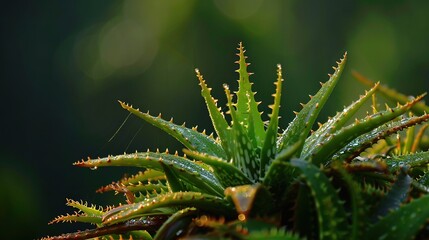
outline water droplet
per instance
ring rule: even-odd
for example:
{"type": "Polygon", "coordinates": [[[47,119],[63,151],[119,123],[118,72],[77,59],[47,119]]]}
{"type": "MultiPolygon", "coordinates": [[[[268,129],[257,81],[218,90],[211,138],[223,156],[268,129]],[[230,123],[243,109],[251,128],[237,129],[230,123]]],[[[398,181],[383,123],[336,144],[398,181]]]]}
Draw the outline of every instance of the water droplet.
{"type": "Polygon", "coordinates": [[[99,168],[96,166],[92,167],[91,166],[90,170],[97,170],[99,168]]]}

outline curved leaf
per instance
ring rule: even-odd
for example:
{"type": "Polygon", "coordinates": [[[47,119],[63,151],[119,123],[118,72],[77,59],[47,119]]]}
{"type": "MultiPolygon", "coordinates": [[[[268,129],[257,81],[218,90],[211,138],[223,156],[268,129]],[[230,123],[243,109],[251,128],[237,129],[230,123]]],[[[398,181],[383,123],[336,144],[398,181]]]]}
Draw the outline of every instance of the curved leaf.
{"type": "Polygon", "coordinates": [[[123,102],[119,101],[122,107],[140,118],[164,131],[174,137],[186,147],[191,150],[206,152],[212,155],[217,156],[221,158],[226,158],[226,154],[220,145],[211,137],[199,132],[194,128],[191,129],[187,128],[183,125],[182,126],[174,124],[172,121],[167,121],[159,117],[154,117],[148,114],[149,113],[144,113],[123,102]]]}
{"type": "Polygon", "coordinates": [[[259,168],[260,163],[254,150],[251,144],[251,140],[247,132],[245,131],[243,123],[239,122],[237,114],[232,104],[232,96],[228,86],[224,85],[225,92],[227,97],[229,110],[232,120],[232,134],[231,138],[232,142],[231,146],[232,150],[232,157],[234,165],[238,167],[248,178],[254,181],[259,180],[260,166],[259,168]]]}
{"type": "Polygon", "coordinates": [[[248,129],[248,133],[251,140],[255,139],[256,145],[257,147],[261,148],[264,141],[265,135],[264,125],[261,118],[261,114],[258,109],[259,102],[258,104],[255,100],[253,96],[257,93],[252,92],[251,88],[252,84],[249,80],[250,73],[247,72],[247,67],[250,63],[246,63],[246,56],[244,55],[245,51],[241,41],[238,48],[239,52],[238,54],[239,58],[237,62],[239,65],[239,69],[235,71],[239,72],[239,88],[237,92],[237,103],[236,105],[237,121],[244,124],[248,129]]]}
{"type": "Polygon", "coordinates": [[[205,169],[199,165],[188,159],[177,155],[172,155],[165,153],[159,153],[147,152],[145,153],[123,154],[124,155],[110,156],[105,158],[91,159],[74,163],[74,165],[82,167],[88,167],[93,169],[106,166],[121,166],[142,167],[162,171],[161,162],[169,166],[177,171],[181,172],[180,178],[186,182],[199,188],[202,192],[219,196],[223,196],[224,189],[218,181],[212,172],[205,169]]]}
{"type": "Polygon", "coordinates": [[[201,161],[213,168],[213,172],[221,184],[224,188],[236,186],[241,185],[251,184],[253,182],[243,174],[244,173],[230,163],[224,161],[214,156],[211,156],[203,153],[195,152],[184,149],[184,153],[189,156],[196,160],[201,161]]]}
{"type": "Polygon", "coordinates": [[[382,198],[377,207],[372,217],[374,223],[378,218],[386,216],[390,212],[398,209],[402,203],[407,199],[411,184],[412,179],[407,173],[408,167],[403,167],[405,168],[401,168],[401,171],[392,187],[386,196],[382,198]]]}
{"type": "Polygon", "coordinates": [[[142,202],[124,205],[114,208],[103,215],[103,224],[109,225],[139,217],[150,213],[158,208],[167,207],[194,207],[199,210],[210,212],[216,214],[222,214],[229,216],[235,212],[229,202],[222,198],[198,192],[176,192],[174,193],[161,194],[153,198],[147,199],[142,202]]]}
{"type": "Polygon", "coordinates": [[[366,233],[366,239],[413,239],[419,230],[429,219],[429,195],[425,195],[401,207],[397,210],[392,212],[385,217],[381,219],[376,223],[369,228],[366,233]]]}
{"type": "Polygon", "coordinates": [[[229,144],[231,144],[230,139],[230,134],[231,136],[230,130],[231,130],[227,122],[221,109],[217,107],[217,100],[211,96],[211,88],[208,87],[203,77],[200,73],[198,69],[195,69],[199,83],[201,87],[201,94],[205,101],[212,121],[213,126],[217,134],[221,141],[221,144],[227,156],[227,160],[231,158],[231,152],[229,144]]]}
{"type": "Polygon", "coordinates": [[[168,220],[164,222],[164,224],[157,230],[156,234],[153,239],[156,240],[172,240],[177,239],[180,235],[180,233],[184,231],[192,221],[192,219],[196,217],[198,213],[198,211],[194,208],[186,208],[178,211],[168,218],[168,220]]]}
{"type": "MultiPolygon", "coordinates": [[[[385,96],[387,98],[395,102],[399,102],[401,104],[405,104],[411,100],[410,97],[396,91],[395,90],[384,85],[380,85],[380,87],[376,90],[385,96]]],[[[420,102],[411,107],[411,111],[412,111],[418,115],[424,114],[429,112],[429,107],[425,104],[422,102],[420,102]]],[[[374,82],[370,80],[361,74],[356,71],[352,71],[352,75],[359,81],[364,84],[368,86],[370,86],[374,84],[374,82]]]]}
{"type": "Polygon", "coordinates": [[[356,101],[351,104],[342,111],[338,113],[333,117],[331,118],[325,123],[319,127],[319,129],[312,133],[305,141],[305,142],[302,154],[304,156],[315,148],[317,144],[321,143],[325,139],[331,134],[336,131],[342,128],[351,118],[362,106],[366,101],[370,99],[379,85],[378,82],[368,91],[356,101]]]}
{"type": "Polygon", "coordinates": [[[429,164],[429,151],[425,151],[427,152],[422,152],[404,155],[394,156],[386,158],[385,161],[389,168],[389,170],[393,172],[398,170],[403,166],[409,166],[411,167],[422,166],[426,164],[429,164]]]}
{"type": "Polygon", "coordinates": [[[330,75],[330,79],[325,83],[324,83],[319,91],[310,100],[296,116],[283,133],[278,141],[278,152],[297,142],[303,141],[302,142],[303,145],[305,139],[308,135],[319,113],[323,107],[329,97],[340,77],[343,71],[347,57],[347,53],[346,52],[340,62],[337,62],[339,67],[334,67],[335,71],[334,74],[330,75]]]}
{"type": "Polygon", "coordinates": [[[390,121],[406,112],[416,103],[421,100],[423,96],[420,96],[412,101],[404,105],[391,109],[371,115],[360,121],[357,121],[349,126],[345,127],[331,135],[324,141],[318,144],[315,149],[304,157],[307,158],[311,158],[311,161],[316,165],[328,162],[330,157],[353,140],[359,136],[372,130],[380,126],[385,123],[390,121]]]}
{"type": "Polygon", "coordinates": [[[270,121],[267,128],[265,139],[261,152],[260,157],[261,161],[260,168],[260,176],[264,178],[267,167],[268,168],[271,162],[274,158],[277,152],[276,139],[277,139],[278,131],[279,112],[281,96],[283,78],[282,77],[281,67],[280,63],[277,67],[277,81],[275,82],[276,88],[275,94],[273,94],[274,98],[274,104],[269,106],[272,110],[270,117],[270,121]]]}
{"type": "Polygon", "coordinates": [[[309,187],[315,202],[319,225],[319,239],[344,239],[346,233],[344,229],[347,229],[346,214],[336,191],[329,180],[322,171],[312,164],[306,161],[298,159],[292,159],[290,163],[292,166],[298,168],[301,172],[301,176],[308,186],[309,187]]]}
{"type": "Polygon", "coordinates": [[[361,153],[381,139],[383,139],[390,135],[409,127],[414,125],[419,124],[429,119],[429,114],[418,117],[404,118],[400,120],[387,123],[376,128],[369,132],[357,137],[349,143],[336,153],[333,157],[334,160],[340,160],[349,161],[356,157],[361,153]]]}

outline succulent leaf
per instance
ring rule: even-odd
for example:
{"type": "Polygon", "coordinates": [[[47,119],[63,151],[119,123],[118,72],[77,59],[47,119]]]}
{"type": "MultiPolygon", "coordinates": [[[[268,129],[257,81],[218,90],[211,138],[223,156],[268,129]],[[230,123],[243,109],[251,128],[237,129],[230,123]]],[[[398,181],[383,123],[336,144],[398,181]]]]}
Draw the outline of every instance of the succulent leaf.
{"type": "Polygon", "coordinates": [[[180,173],[176,172],[173,168],[166,164],[162,162],[160,162],[160,164],[166,177],[168,184],[168,186],[171,192],[189,191],[192,189],[188,189],[186,185],[182,182],[180,177],[180,173]]]}
{"type": "Polygon", "coordinates": [[[417,133],[416,137],[414,138],[414,142],[412,148],[411,147],[411,152],[415,152],[417,151],[419,147],[423,137],[426,130],[429,126],[429,124],[424,124],[419,130],[417,133]]]}
{"type": "Polygon", "coordinates": [[[236,167],[240,170],[250,179],[255,181],[259,179],[260,168],[259,166],[260,162],[251,144],[251,141],[242,123],[238,119],[235,108],[232,104],[232,96],[227,85],[224,85],[225,92],[227,97],[229,110],[232,120],[232,144],[233,162],[236,167]]]}
{"type": "Polygon", "coordinates": [[[282,197],[287,191],[290,186],[296,178],[296,169],[289,164],[288,163],[291,158],[295,156],[299,149],[302,145],[302,142],[298,142],[281,151],[272,162],[267,171],[265,178],[263,179],[263,183],[269,188],[277,201],[282,201],[282,197]]]}
{"type": "Polygon", "coordinates": [[[293,231],[299,233],[299,235],[308,239],[316,239],[318,230],[318,222],[313,198],[310,191],[310,188],[306,185],[302,183],[299,183],[299,187],[297,195],[294,201],[293,210],[293,215],[291,220],[293,223],[293,231]]]}
{"type": "Polygon", "coordinates": [[[390,213],[385,217],[381,219],[376,223],[369,228],[366,233],[366,239],[413,239],[414,237],[421,228],[425,222],[429,219],[429,195],[426,195],[414,200],[407,204],[401,207],[397,210],[390,213]]]}
{"type": "Polygon", "coordinates": [[[310,189],[315,202],[317,214],[318,214],[319,232],[319,239],[344,239],[346,226],[346,214],[336,191],[329,180],[323,172],[312,164],[304,160],[298,159],[292,159],[290,164],[300,170],[302,178],[310,189]]]}
{"type": "Polygon", "coordinates": [[[222,147],[227,155],[228,161],[232,156],[232,152],[230,148],[231,140],[231,130],[224,116],[224,114],[221,110],[217,105],[217,100],[211,96],[211,89],[207,85],[203,77],[200,73],[198,69],[195,69],[199,83],[201,87],[201,94],[205,101],[212,121],[213,126],[217,134],[220,139],[222,147]]]}
{"type": "Polygon", "coordinates": [[[102,216],[103,212],[100,207],[96,207],[95,205],[88,206],[88,204],[86,203],[75,201],[71,199],[67,199],[67,206],[70,206],[80,210],[80,211],[89,216],[93,216],[98,217],[102,216]]]}
{"type": "Polygon", "coordinates": [[[403,114],[407,111],[416,103],[421,100],[423,96],[419,96],[412,101],[404,105],[398,107],[374,114],[352,124],[339,130],[335,133],[331,135],[323,142],[318,144],[315,149],[310,153],[312,154],[303,157],[311,157],[311,161],[315,164],[318,165],[322,163],[327,163],[329,158],[342,148],[359,136],[372,130],[383,124],[388,122],[403,114]]]}
{"type": "Polygon", "coordinates": [[[377,83],[368,91],[356,101],[351,104],[342,111],[338,113],[333,117],[331,118],[325,123],[317,130],[306,139],[303,150],[302,155],[304,156],[313,151],[316,146],[322,142],[331,134],[342,128],[351,118],[362,106],[367,100],[369,100],[379,86],[379,83],[377,83]]]}
{"type": "Polygon", "coordinates": [[[157,171],[152,169],[148,169],[148,170],[138,172],[138,173],[130,177],[125,178],[120,181],[120,183],[126,185],[133,184],[137,184],[141,182],[145,182],[156,181],[160,180],[165,179],[164,173],[161,171],[157,171]]]}
{"type": "Polygon", "coordinates": [[[345,53],[342,59],[338,62],[338,66],[334,67],[335,71],[327,82],[323,84],[321,88],[310,100],[296,116],[283,133],[278,141],[278,152],[297,142],[303,141],[302,142],[303,145],[305,139],[309,133],[319,113],[323,107],[329,97],[340,77],[343,71],[347,58],[347,54],[345,53]]]}
{"type": "Polygon", "coordinates": [[[278,239],[287,240],[300,240],[301,238],[296,235],[283,229],[273,228],[269,230],[266,230],[256,231],[249,234],[246,238],[248,240],[280,240],[278,239]]]}
{"type": "Polygon", "coordinates": [[[365,210],[366,206],[363,200],[359,185],[353,180],[351,175],[347,173],[343,167],[339,164],[334,167],[339,171],[339,172],[346,186],[348,194],[349,192],[351,211],[350,213],[351,217],[351,221],[349,233],[349,240],[355,240],[362,239],[363,234],[362,230],[365,226],[365,221],[367,220],[365,214],[366,214],[365,210]]]}
{"type": "Polygon", "coordinates": [[[122,107],[140,118],[164,131],[170,135],[174,137],[186,147],[191,150],[199,151],[208,153],[225,159],[226,157],[225,152],[220,145],[216,143],[214,139],[208,136],[193,129],[187,128],[184,126],[174,124],[172,121],[167,121],[159,117],[154,117],[146,113],[144,113],[123,102],[119,101],[122,107]]]}
{"type": "Polygon", "coordinates": [[[180,210],[175,213],[171,216],[164,223],[158,230],[155,235],[153,239],[156,240],[173,240],[180,236],[180,233],[191,223],[193,218],[197,217],[198,211],[194,208],[186,208],[181,210],[180,210]]]}
{"type": "Polygon", "coordinates": [[[236,71],[239,73],[239,88],[237,92],[237,102],[236,106],[237,121],[241,123],[242,122],[246,126],[252,126],[249,132],[249,136],[254,136],[256,141],[257,147],[262,148],[262,143],[264,142],[265,134],[264,126],[263,122],[261,118],[261,114],[258,109],[258,103],[255,101],[254,96],[256,93],[252,92],[251,88],[252,84],[249,80],[250,73],[247,72],[247,66],[251,65],[244,60],[247,58],[244,54],[245,52],[244,48],[241,41],[238,48],[239,52],[238,54],[239,58],[238,63],[240,68],[236,71]]]}
{"type": "Polygon", "coordinates": [[[385,159],[386,163],[388,166],[390,171],[393,172],[399,170],[401,167],[406,166],[412,167],[423,166],[429,164],[429,151],[425,151],[427,152],[421,152],[410,154],[397,156],[393,156],[386,158],[385,159]]]}
{"type": "Polygon", "coordinates": [[[429,171],[424,171],[422,175],[418,177],[416,182],[420,185],[421,185],[421,188],[423,188],[423,192],[428,193],[429,193],[429,171]]]}
{"type": "MultiPolygon", "coordinates": [[[[411,100],[410,97],[398,92],[395,90],[388,87],[384,85],[380,85],[378,89],[376,90],[379,92],[388,99],[389,99],[395,102],[399,102],[401,104],[405,104],[411,100]]],[[[415,114],[420,115],[425,114],[429,112],[429,106],[428,106],[422,102],[421,102],[414,104],[411,109],[415,114]]],[[[370,80],[358,72],[356,71],[352,71],[352,75],[360,82],[367,86],[370,86],[374,84],[374,82],[370,80]]]]}
{"type": "Polygon", "coordinates": [[[232,207],[229,202],[222,198],[198,192],[177,192],[175,193],[171,193],[161,194],[155,197],[142,202],[124,205],[113,209],[103,215],[103,224],[110,225],[149,214],[158,208],[178,206],[187,207],[195,207],[195,208],[213,213],[230,215],[234,212],[232,207]]]}
{"type": "Polygon", "coordinates": [[[340,150],[333,156],[333,160],[342,159],[349,161],[356,157],[361,153],[381,139],[385,139],[386,137],[391,135],[397,132],[414,125],[419,124],[429,119],[429,114],[418,117],[411,117],[393,121],[380,126],[372,130],[357,137],[345,146],[340,150]]]}
{"type": "MultiPolygon", "coordinates": [[[[88,230],[80,231],[73,233],[69,233],[54,237],[48,237],[41,240],[80,240],[100,237],[101,236],[107,236],[118,235],[117,237],[109,239],[124,239],[122,234],[130,237],[125,239],[133,239],[133,231],[138,230],[148,230],[152,231],[158,228],[162,222],[165,218],[164,216],[158,217],[160,216],[150,216],[139,220],[128,221],[114,225],[110,226],[106,226],[88,230]]],[[[147,240],[152,239],[149,233],[143,233],[139,231],[138,235],[138,239],[147,240]]]]}
{"type": "Polygon", "coordinates": [[[79,222],[83,223],[100,224],[102,223],[102,218],[99,216],[89,216],[85,214],[80,214],[76,213],[74,214],[70,214],[62,215],[57,217],[48,224],[51,224],[63,222],[79,222]]]}
{"type": "Polygon", "coordinates": [[[162,171],[161,162],[168,165],[176,170],[181,172],[181,179],[199,188],[202,192],[212,194],[219,196],[223,196],[224,189],[213,174],[194,162],[186,158],[175,155],[171,155],[166,153],[159,153],[148,152],[142,153],[126,154],[97,159],[77,162],[73,165],[84,167],[95,168],[103,166],[121,166],[142,167],[162,171]]]}
{"type": "Polygon", "coordinates": [[[273,94],[274,98],[274,103],[270,107],[272,111],[267,129],[264,143],[262,148],[260,157],[261,161],[260,168],[260,175],[261,177],[265,176],[265,172],[267,167],[269,167],[270,163],[274,159],[277,152],[276,142],[278,133],[279,110],[280,106],[281,95],[283,78],[282,77],[282,71],[281,66],[279,63],[277,66],[277,81],[275,82],[276,88],[275,94],[273,94]]]}
{"type": "Polygon", "coordinates": [[[397,179],[388,193],[379,203],[377,209],[376,209],[372,218],[374,220],[373,222],[379,218],[386,216],[389,212],[397,210],[400,206],[406,199],[410,190],[412,179],[407,173],[408,167],[402,167],[399,175],[398,175],[397,179]]]}
{"type": "Polygon", "coordinates": [[[197,152],[190,151],[188,150],[184,150],[184,153],[190,157],[194,158],[196,160],[201,161],[208,165],[212,167],[214,171],[213,171],[215,175],[221,184],[224,188],[242,185],[252,184],[252,181],[244,175],[242,171],[241,171],[230,163],[226,162],[219,158],[205,154],[197,152]]]}

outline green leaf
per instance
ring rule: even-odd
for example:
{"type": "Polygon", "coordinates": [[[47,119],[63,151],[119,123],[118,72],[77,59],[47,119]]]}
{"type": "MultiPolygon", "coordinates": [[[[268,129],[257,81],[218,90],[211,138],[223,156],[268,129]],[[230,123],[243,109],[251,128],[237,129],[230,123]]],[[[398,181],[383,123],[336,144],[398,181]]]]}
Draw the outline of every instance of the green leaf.
{"type": "Polygon", "coordinates": [[[186,147],[191,150],[206,152],[212,155],[217,156],[221,158],[226,158],[225,152],[222,148],[211,136],[207,136],[205,133],[201,133],[196,130],[196,128],[191,129],[187,128],[183,125],[182,126],[174,124],[172,121],[166,121],[160,117],[154,117],[148,114],[149,113],[144,113],[130,106],[123,102],[119,101],[122,107],[140,118],[164,131],[174,137],[186,147]]]}
{"type": "Polygon", "coordinates": [[[80,211],[89,216],[97,216],[99,217],[103,215],[104,213],[101,209],[101,207],[97,207],[94,205],[88,206],[88,204],[86,203],[75,201],[71,199],[67,199],[67,206],[70,206],[80,210],[80,211]]]}
{"type": "Polygon", "coordinates": [[[369,100],[376,90],[379,85],[378,83],[368,91],[356,101],[351,104],[342,111],[337,113],[333,118],[331,118],[325,123],[319,127],[319,129],[312,133],[305,141],[303,151],[301,155],[305,157],[308,153],[313,151],[315,147],[329,136],[329,135],[342,128],[351,118],[362,106],[367,100],[369,100]]]}
{"type": "Polygon", "coordinates": [[[185,191],[189,191],[190,189],[187,188],[185,184],[181,182],[180,177],[180,173],[177,173],[174,169],[174,168],[162,162],[160,162],[160,164],[166,177],[170,191],[173,192],[185,191]]]}
{"type": "Polygon", "coordinates": [[[380,218],[386,216],[389,212],[397,210],[400,206],[406,199],[408,197],[408,193],[411,185],[412,179],[407,173],[408,167],[403,167],[405,168],[401,168],[400,174],[398,175],[397,179],[388,193],[385,197],[381,199],[372,217],[373,223],[380,218]]]}
{"type": "Polygon", "coordinates": [[[307,185],[309,187],[315,202],[319,225],[319,239],[344,239],[345,235],[344,230],[347,228],[346,215],[345,211],[336,191],[329,180],[323,172],[312,164],[306,161],[299,159],[292,159],[290,163],[293,167],[295,167],[301,171],[301,176],[307,185]]]}
{"type": "Polygon", "coordinates": [[[405,155],[393,156],[386,158],[385,159],[386,163],[388,166],[390,171],[393,172],[398,170],[403,166],[408,166],[412,167],[423,166],[427,164],[429,164],[429,151],[425,151],[427,152],[422,152],[410,154],[405,155]]]}
{"type": "Polygon", "coordinates": [[[62,215],[57,217],[48,224],[51,224],[63,222],[79,222],[83,223],[100,224],[102,223],[102,219],[101,216],[89,216],[85,214],[81,214],[76,213],[72,214],[62,215]]]}
{"type": "Polygon", "coordinates": [[[164,173],[161,171],[157,171],[152,169],[148,169],[148,170],[138,172],[138,173],[130,177],[127,177],[121,180],[120,179],[120,183],[125,185],[136,184],[143,182],[163,180],[165,177],[164,173]]]}
{"type": "Polygon", "coordinates": [[[239,50],[239,61],[237,62],[239,65],[239,69],[235,71],[239,72],[239,89],[236,94],[237,94],[237,105],[236,103],[237,111],[237,121],[244,124],[244,126],[249,127],[249,136],[254,137],[256,141],[257,147],[261,148],[264,141],[265,135],[264,125],[261,118],[261,114],[258,109],[259,102],[258,104],[255,100],[253,96],[257,93],[252,92],[251,88],[252,84],[249,80],[249,75],[250,75],[247,71],[247,67],[250,63],[246,63],[246,56],[244,55],[245,51],[243,46],[241,42],[240,42],[238,50],[239,50]]]}
{"type": "Polygon", "coordinates": [[[273,159],[274,159],[277,152],[276,141],[278,133],[278,124],[280,103],[281,99],[282,83],[283,81],[281,69],[280,63],[277,67],[277,82],[275,82],[276,88],[275,94],[273,94],[274,100],[274,104],[269,106],[273,110],[270,117],[270,121],[267,129],[264,143],[262,149],[260,157],[261,161],[260,172],[260,176],[263,177],[265,176],[265,172],[268,167],[273,159]]]}
{"type": "Polygon", "coordinates": [[[247,134],[242,123],[238,121],[237,113],[232,104],[232,97],[228,87],[225,83],[224,87],[228,102],[229,112],[231,116],[233,122],[232,127],[232,142],[231,146],[232,150],[232,156],[234,165],[238,167],[248,178],[254,181],[259,180],[260,166],[260,162],[251,144],[251,140],[247,134]]]}
{"type": "MultiPolygon", "coordinates": [[[[380,85],[377,91],[384,95],[386,98],[391,100],[394,102],[398,102],[401,104],[405,104],[410,101],[411,101],[410,97],[400,93],[384,85],[380,85]]],[[[422,102],[420,102],[411,107],[411,111],[418,115],[421,115],[429,112],[429,106],[428,106],[422,102]]],[[[374,82],[373,82],[361,74],[355,71],[352,71],[353,76],[359,81],[365,85],[370,86],[374,84],[374,82]]]]}
{"type": "Polygon", "coordinates": [[[180,236],[180,232],[183,232],[197,215],[199,211],[194,208],[186,208],[181,210],[180,210],[175,213],[171,216],[163,224],[157,231],[155,237],[154,235],[154,240],[172,240],[176,239],[180,236]]]}
{"type": "Polygon", "coordinates": [[[392,109],[390,107],[388,110],[371,115],[362,120],[358,120],[354,123],[348,126],[343,128],[332,134],[325,140],[317,145],[315,149],[304,157],[306,158],[310,158],[312,162],[316,165],[329,162],[330,157],[342,148],[355,139],[359,136],[372,130],[390,121],[403,114],[407,111],[424,96],[420,96],[412,101],[406,104],[392,109]]]}
{"type": "Polygon", "coordinates": [[[275,160],[271,163],[263,180],[264,185],[268,187],[274,196],[274,199],[278,199],[276,200],[279,201],[293,182],[296,176],[296,169],[289,164],[287,164],[289,161],[297,152],[302,145],[302,141],[301,141],[294,144],[283,150],[276,156],[275,160]]]}
{"type": "Polygon", "coordinates": [[[397,132],[414,125],[419,124],[429,119],[429,114],[427,114],[422,116],[418,117],[405,118],[382,125],[374,129],[369,132],[357,137],[340,150],[333,156],[333,160],[349,161],[356,157],[361,153],[371,146],[376,143],[381,139],[384,139],[389,136],[397,132]]]}
{"type": "Polygon", "coordinates": [[[429,219],[429,195],[425,195],[408,203],[404,205],[397,210],[392,212],[385,217],[381,219],[367,230],[365,239],[413,239],[418,232],[429,219]]]}
{"type": "Polygon", "coordinates": [[[218,137],[220,138],[221,144],[223,148],[226,153],[228,161],[231,158],[232,154],[229,143],[230,145],[231,139],[230,141],[231,130],[227,122],[221,109],[217,107],[217,100],[211,96],[211,88],[208,88],[203,77],[200,73],[198,69],[195,69],[199,83],[201,87],[201,94],[205,101],[212,121],[213,126],[216,132],[218,137]]]}
{"type": "Polygon", "coordinates": [[[338,170],[341,175],[342,179],[345,184],[350,198],[349,202],[351,207],[351,223],[349,227],[350,231],[348,239],[355,240],[362,239],[363,231],[361,230],[365,227],[366,221],[366,204],[363,200],[361,191],[361,187],[354,181],[352,177],[343,167],[340,162],[340,164],[336,165],[334,169],[338,170]]]}
{"type": "Polygon", "coordinates": [[[246,238],[248,240],[298,240],[302,239],[293,233],[289,232],[282,228],[273,228],[269,230],[254,231],[250,233],[249,234],[246,238]]]}
{"type": "Polygon", "coordinates": [[[311,99],[296,116],[293,121],[289,124],[288,128],[284,131],[280,138],[278,142],[279,148],[278,146],[279,151],[280,151],[297,142],[303,141],[302,142],[304,145],[304,140],[308,135],[319,113],[329,97],[340,77],[343,71],[346,60],[347,55],[345,53],[344,56],[338,64],[338,67],[334,67],[335,71],[334,74],[330,75],[330,79],[325,83],[322,86],[315,96],[311,97],[311,99]]]}
{"type": "Polygon", "coordinates": [[[191,151],[184,149],[184,153],[189,156],[196,160],[201,161],[213,168],[214,173],[217,178],[221,184],[224,188],[242,185],[250,184],[253,182],[243,174],[244,173],[230,163],[226,162],[221,159],[214,156],[211,156],[204,153],[197,152],[191,151]]]}
{"type": "Polygon", "coordinates": [[[218,181],[212,172],[205,169],[199,165],[188,159],[177,155],[171,155],[167,153],[159,153],[148,152],[142,153],[126,154],[114,156],[109,156],[105,158],[91,159],[74,163],[74,165],[82,167],[88,167],[94,169],[105,166],[119,166],[142,167],[162,171],[161,162],[168,165],[172,168],[181,173],[180,178],[184,181],[200,189],[204,193],[212,194],[218,196],[223,196],[224,189],[218,181]]]}
{"type": "Polygon", "coordinates": [[[159,227],[160,223],[165,220],[165,216],[150,216],[139,219],[136,219],[132,221],[128,221],[114,225],[101,227],[72,233],[63,234],[59,236],[43,238],[45,240],[56,240],[60,239],[63,240],[86,239],[98,239],[98,237],[109,237],[109,239],[125,239],[122,237],[126,237],[131,235],[134,237],[138,237],[138,239],[147,240],[152,240],[150,234],[145,231],[140,230],[146,230],[153,231],[159,227]]]}
{"type": "Polygon", "coordinates": [[[194,207],[199,210],[209,212],[216,214],[222,214],[226,216],[231,216],[234,212],[233,208],[224,198],[220,198],[212,195],[205,194],[198,192],[178,192],[174,193],[161,194],[153,198],[147,199],[142,202],[124,205],[114,208],[103,215],[103,224],[109,225],[140,217],[149,214],[158,208],[167,207],[194,207]]]}
{"type": "Polygon", "coordinates": [[[297,183],[299,184],[296,198],[294,199],[293,214],[292,219],[294,232],[300,233],[299,235],[308,239],[317,239],[318,224],[315,213],[315,209],[314,202],[310,190],[307,186],[302,183],[297,183]]]}
{"type": "MultiPolygon", "coordinates": [[[[422,185],[427,189],[429,189],[429,171],[425,171],[421,176],[417,178],[417,182],[422,185]]],[[[429,192],[428,190],[427,192],[429,192]]]]}
{"type": "Polygon", "coordinates": [[[134,193],[139,192],[147,193],[148,192],[160,192],[161,190],[168,191],[166,184],[166,179],[165,175],[162,171],[158,171],[151,169],[149,169],[143,172],[141,171],[136,174],[129,177],[125,177],[117,182],[113,182],[109,184],[98,189],[96,192],[103,193],[109,191],[117,191],[122,192],[125,190],[130,191],[134,193]]]}

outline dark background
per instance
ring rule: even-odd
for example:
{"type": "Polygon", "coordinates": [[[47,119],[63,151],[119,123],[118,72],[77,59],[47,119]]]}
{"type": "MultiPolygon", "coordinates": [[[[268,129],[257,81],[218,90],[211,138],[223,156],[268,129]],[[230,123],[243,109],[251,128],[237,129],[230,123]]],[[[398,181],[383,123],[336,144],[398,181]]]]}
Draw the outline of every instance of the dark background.
{"type": "Polygon", "coordinates": [[[0,219],[3,239],[31,239],[76,230],[76,225],[62,224],[47,226],[48,222],[56,216],[71,211],[64,206],[66,197],[103,205],[113,202],[110,194],[96,194],[95,189],[119,178],[126,172],[136,172],[136,169],[101,169],[94,171],[73,167],[72,163],[82,158],[102,156],[130,151],[170,147],[170,151],[182,148],[170,137],[149,125],[131,117],[113,140],[108,141],[128,114],[116,101],[123,100],[153,114],[162,112],[166,120],[173,116],[176,123],[187,122],[187,126],[198,125],[202,129],[212,130],[194,73],[196,66],[201,70],[223,107],[225,102],[221,83],[229,83],[232,89],[236,87],[236,45],[242,40],[247,48],[258,99],[264,101],[260,109],[268,113],[267,105],[271,104],[277,63],[281,63],[285,72],[281,125],[284,129],[293,116],[292,110],[299,110],[299,102],[306,102],[309,94],[316,93],[320,81],[326,81],[333,65],[347,50],[349,59],[345,72],[321,116],[322,121],[363,92],[364,88],[352,78],[350,73],[353,69],[411,95],[416,95],[429,90],[429,1],[307,1],[220,0],[208,1],[106,1],[10,1],[2,5],[1,26],[2,67],[1,72],[1,120],[0,219]]]}

